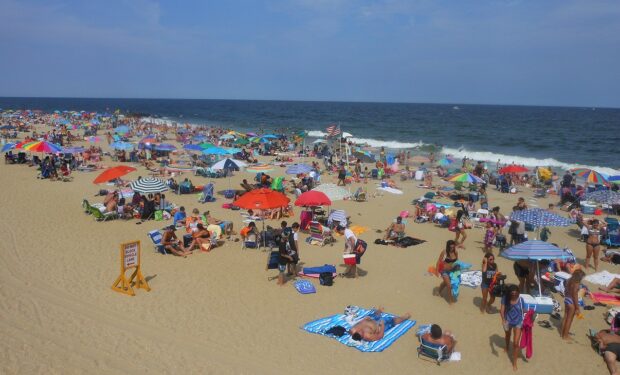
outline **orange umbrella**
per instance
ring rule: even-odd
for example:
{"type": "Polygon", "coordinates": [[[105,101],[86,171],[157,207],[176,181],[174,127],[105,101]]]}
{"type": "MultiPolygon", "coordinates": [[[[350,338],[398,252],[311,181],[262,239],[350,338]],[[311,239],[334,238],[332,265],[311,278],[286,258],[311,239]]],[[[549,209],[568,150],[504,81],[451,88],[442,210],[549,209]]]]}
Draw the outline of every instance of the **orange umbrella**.
{"type": "Polygon", "coordinates": [[[285,207],[290,203],[290,199],[280,192],[265,188],[253,190],[244,194],[232,204],[235,206],[246,209],[269,209],[285,207]]]}
{"type": "Polygon", "coordinates": [[[96,177],[93,183],[98,184],[110,181],[116,179],[129,173],[138,170],[135,168],[123,165],[118,166],[109,168],[104,171],[96,177]]]}
{"type": "Polygon", "coordinates": [[[515,173],[524,173],[529,171],[529,169],[525,167],[516,165],[511,165],[500,169],[499,172],[500,174],[515,173]]]}

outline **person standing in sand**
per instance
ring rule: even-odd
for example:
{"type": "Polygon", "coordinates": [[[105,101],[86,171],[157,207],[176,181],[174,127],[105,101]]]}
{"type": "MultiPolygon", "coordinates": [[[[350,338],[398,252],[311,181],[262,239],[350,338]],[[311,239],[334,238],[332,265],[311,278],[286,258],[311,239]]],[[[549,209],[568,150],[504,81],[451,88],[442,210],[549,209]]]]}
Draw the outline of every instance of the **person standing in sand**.
{"type": "Polygon", "coordinates": [[[456,242],[452,240],[447,240],[445,249],[441,252],[437,261],[436,268],[437,272],[439,272],[442,279],[442,281],[437,291],[436,295],[441,295],[443,289],[447,287],[448,293],[448,301],[451,306],[455,301],[452,291],[450,277],[450,271],[452,271],[454,264],[458,259],[458,253],[456,249],[456,242]]]}
{"type": "Polygon", "coordinates": [[[567,282],[564,301],[565,309],[565,315],[563,321],[562,320],[561,336],[564,340],[570,340],[570,328],[575,317],[580,315],[578,292],[580,288],[580,284],[585,275],[583,270],[578,269],[572,273],[571,277],[567,282]]]}
{"type": "MultiPolygon", "coordinates": [[[[343,226],[339,225],[336,229],[336,232],[340,234],[345,236],[345,245],[344,254],[354,254],[357,241],[357,239],[353,231],[343,226]]],[[[346,271],[340,276],[357,278],[357,264],[359,264],[361,256],[356,254],[356,264],[350,265],[346,265],[346,271]]]]}
{"type": "Polygon", "coordinates": [[[517,361],[520,350],[520,342],[522,331],[524,312],[520,300],[520,295],[519,288],[515,285],[510,285],[505,296],[502,299],[500,311],[500,315],[502,320],[502,324],[505,334],[505,346],[504,351],[508,353],[511,337],[513,338],[513,344],[511,362],[513,366],[513,370],[517,371],[517,361]]]}

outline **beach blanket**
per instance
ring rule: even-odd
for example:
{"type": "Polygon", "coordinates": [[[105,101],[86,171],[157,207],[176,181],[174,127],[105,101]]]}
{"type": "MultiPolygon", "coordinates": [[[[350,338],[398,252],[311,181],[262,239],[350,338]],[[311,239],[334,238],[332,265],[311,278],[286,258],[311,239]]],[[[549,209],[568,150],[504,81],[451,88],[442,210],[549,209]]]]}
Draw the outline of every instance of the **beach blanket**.
{"type": "Polygon", "coordinates": [[[461,274],[461,284],[472,288],[476,288],[480,286],[482,281],[482,272],[480,271],[466,271],[461,274]]]}
{"type": "Polygon", "coordinates": [[[593,292],[589,294],[591,295],[590,296],[594,302],[603,303],[601,304],[609,305],[620,306],[620,296],[616,295],[609,294],[605,293],[593,292]]]}
{"type": "MultiPolygon", "coordinates": [[[[348,332],[350,328],[365,317],[371,315],[375,310],[359,308],[354,320],[349,319],[343,314],[337,314],[310,322],[306,324],[302,327],[305,331],[333,338],[345,345],[353,347],[363,352],[380,352],[386,349],[416,324],[415,320],[407,320],[386,331],[382,339],[374,342],[358,341],[352,339],[348,332]],[[344,327],[347,333],[340,337],[331,336],[326,334],[326,331],[335,326],[339,326],[344,327]]],[[[381,317],[395,317],[391,314],[383,313],[381,317]]]]}
{"type": "Polygon", "coordinates": [[[458,260],[454,263],[453,267],[458,265],[458,269],[449,273],[450,280],[451,284],[452,294],[455,300],[457,300],[459,295],[459,288],[461,283],[461,276],[464,271],[472,267],[472,265],[458,260]]]}
{"type": "Polygon", "coordinates": [[[379,190],[384,191],[389,193],[398,195],[402,195],[403,193],[401,190],[389,187],[378,187],[377,190],[379,190]]]}
{"type": "Polygon", "coordinates": [[[614,274],[607,271],[602,271],[600,272],[595,273],[585,276],[584,280],[594,284],[605,286],[609,285],[610,282],[615,278],[620,278],[620,274],[614,274]]]}
{"type": "Polygon", "coordinates": [[[307,294],[316,293],[316,290],[314,286],[310,281],[306,280],[297,280],[294,284],[294,286],[299,293],[303,294],[307,294]]]}

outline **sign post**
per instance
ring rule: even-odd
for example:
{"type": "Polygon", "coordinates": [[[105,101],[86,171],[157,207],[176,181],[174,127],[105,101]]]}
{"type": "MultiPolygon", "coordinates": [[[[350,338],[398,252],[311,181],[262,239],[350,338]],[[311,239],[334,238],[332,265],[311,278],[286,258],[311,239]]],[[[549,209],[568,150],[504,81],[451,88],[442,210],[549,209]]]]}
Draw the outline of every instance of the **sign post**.
{"type": "Polygon", "coordinates": [[[120,293],[136,296],[132,287],[132,283],[135,283],[135,287],[139,289],[141,288],[150,291],[150,287],[141,272],[140,256],[141,252],[141,248],[140,241],[132,241],[120,245],[120,275],[112,285],[112,289],[120,293]],[[126,270],[135,269],[129,278],[126,277],[126,270]]]}

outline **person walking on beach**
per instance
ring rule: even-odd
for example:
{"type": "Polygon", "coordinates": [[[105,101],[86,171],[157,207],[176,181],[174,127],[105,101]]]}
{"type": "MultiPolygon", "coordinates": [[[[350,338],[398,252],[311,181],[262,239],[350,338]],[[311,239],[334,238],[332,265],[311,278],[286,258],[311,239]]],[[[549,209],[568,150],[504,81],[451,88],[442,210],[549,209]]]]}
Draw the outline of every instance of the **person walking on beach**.
{"type": "Polygon", "coordinates": [[[487,253],[484,257],[482,263],[482,281],[481,286],[482,296],[482,300],[480,308],[481,313],[484,314],[485,312],[489,313],[489,309],[495,300],[495,296],[492,290],[492,285],[497,274],[498,269],[497,265],[494,261],[494,255],[491,253],[487,253]]]}
{"type": "Polygon", "coordinates": [[[465,248],[463,244],[467,237],[465,230],[465,218],[464,211],[460,209],[457,213],[456,219],[455,238],[455,242],[459,248],[465,248]],[[459,242],[459,238],[461,239],[460,244],[459,242]]]}
{"type": "MultiPolygon", "coordinates": [[[[353,231],[343,226],[339,225],[336,229],[337,232],[345,237],[345,245],[344,254],[355,254],[355,248],[357,243],[357,239],[353,231]]],[[[357,278],[357,265],[360,261],[361,255],[356,254],[356,264],[350,265],[346,265],[346,271],[340,276],[357,278]]]]}
{"type": "Polygon", "coordinates": [[[436,265],[436,269],[440,274],[442,281],[437,291],[436,295],[440,295],[447,286],[448,294],[448,301],[451,306],[455,301],[452,291],[450,277],[450,273],[453,269],[455,263],[458,259],[458,253],[456,249],[456,242],[453,240],[447,240],[445,250],[442,250],[438,258],[436,265]]]}
{"type": "Polygon", "coordinates": [[[520,341],[522,332],[523,320],[523,310],[521,305],[519,288],[515,285],[509,285],[507,293],[504,297],[503,296],[500,311],[500,316],[502,320],[502,324],[505,334],[505,346],[504,351],[508,353],[512,335],[513,343],[511,362],[513,366],[513,370],[517,371],[517,361],[520,350],[520,341]]]}
{"type": "Polygon", "coordinates": [[[574,317],[579,316],[580,314],[578,294],[581,282],[585,276],[585,274],[583,270],[578,269],[572,273],[571,277],[568,281],[566,286],[564,302],[565,308],[565,315],[562,322],[561,335],[562,339],[567,340],[571,340],[570,336],[570,329],[574,317]]]}

